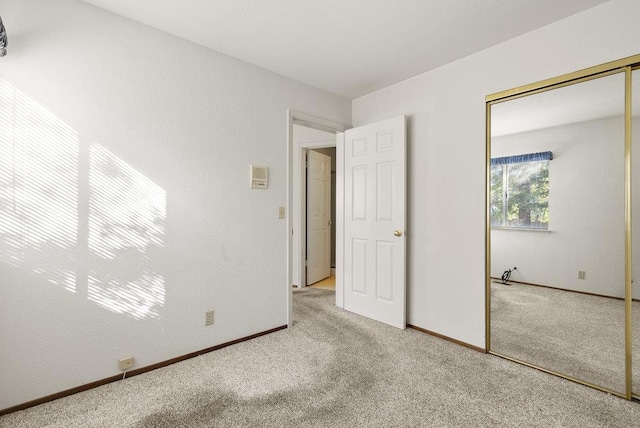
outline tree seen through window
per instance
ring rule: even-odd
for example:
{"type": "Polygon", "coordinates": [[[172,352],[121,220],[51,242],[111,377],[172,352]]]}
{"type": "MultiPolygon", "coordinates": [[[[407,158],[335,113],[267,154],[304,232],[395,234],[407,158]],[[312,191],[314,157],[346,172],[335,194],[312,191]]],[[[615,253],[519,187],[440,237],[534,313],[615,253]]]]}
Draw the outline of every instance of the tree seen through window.
{"type": "Polygon", "coordinates": [[[509,160],[502,163],[492,161],[491,170],[491,196],[490,211],[491,225],[498,227],[535,229],[547,230],[549,223],[549,208],[548,204],[549,186],[549,159],[519,162],[515,162],[510,158],[499,158],[509,160]]]}

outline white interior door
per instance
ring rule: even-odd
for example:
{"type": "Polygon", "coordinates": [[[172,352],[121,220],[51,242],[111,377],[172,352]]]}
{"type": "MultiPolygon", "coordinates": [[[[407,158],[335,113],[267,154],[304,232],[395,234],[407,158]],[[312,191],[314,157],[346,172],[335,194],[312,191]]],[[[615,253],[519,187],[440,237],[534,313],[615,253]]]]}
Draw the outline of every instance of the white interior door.
{"type": "Polygon", "coordinates": [[[313,284],[330,276],[331,228],[331,157],[309,149],[307,153],[308,164],[307,169],[307,285],[313,284]]]}
{"type": "Polygon", "coordinates": [[[406,195],[406,145],[405,116],[394,118],[345,131],[344,165],[344,308],[348,310],[402,329],[406,327],[405,283],[406,274],[405,253],[406,195]]]}

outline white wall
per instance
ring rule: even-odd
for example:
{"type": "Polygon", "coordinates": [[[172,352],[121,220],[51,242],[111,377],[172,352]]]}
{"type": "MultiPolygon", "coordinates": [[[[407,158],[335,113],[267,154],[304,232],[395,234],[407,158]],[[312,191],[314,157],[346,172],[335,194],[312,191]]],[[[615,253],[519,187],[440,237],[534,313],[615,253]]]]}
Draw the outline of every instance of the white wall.
{"type": "Polygon", "coordinates": [[[607,3],[429,72],[420,75],[353,101],[353,123],[357,126],[402,114],[408,114],[408,171],[409,181],[408,244],[408,322],[415,325],[484,348],[485,328],[484,247],[485,143],[485,95],[640,53],[640,34],[637,30],[637,18],[640,14],[640,2],[633,0],[613,0],[607,3]]]}
{"type": "Polygon", "coordinates": [[[0,234],[0,409],[118,374],[117,359],[133,354],[137,368],[287,324],[286,222],[278,219],[278,206],[286,206],[287,108],[349,124],[350,102],[82,3],[68,0],[3,0],[1,14],[11,39],[8,55],[0,60],[0,106],[16,115],[3,114],[0,132],[13,137],[2,140],[3,148],[17,146],[26,163],[16,163],[0,150],[4,165],[13,165],[26,181],[18,183],[0,173],[5,199],[0,207],[0,227],[13,230],[15,242],[0,234]],[[270,166],[269,190],[249,190],[248,166],[252,163],[270,166]],[[204,328],[204,311],[215,309],[215,325],[204,328]],[[6,200],[17,200],[15,210],[6,200]]]}
{"type": "Polygon", "coordinates": [[[302,204],[306,203],[306,178],[302,175],[305,170],[301,167],[304,163],[303,156],[305,152],[298,149],[302,146],[327,147],[336,145],[336,136],[332,133],[294,124],[293,127],[293,146],[296,150],[293,154],[293,176],[292,221],[293,234],[292,257],[293,272],[292,279],[293,285],[300,286],[305,286],[306,284],[301,285],[302,282],[306,282],[306,278],[302,278],[303,261],[300,257],[301,242],[306,242],[300,239],[306,237],[306,222],[301,220],[302,204]],[[300,184],[305,184],[302,189],[300,184]]]}
{"type": "MultiPolygon", "coordinates": [[[[550,217],[549,232],[491,229],[491,276],[499,278],[506,269],[519,268],[511,274],[514,280],[616,297],[624,298],[625,283],[624,266],[624,118],[620,116],[492,138],[492,157],[498,157],[546,151],[552,151],[554,158],[549,164],[549,207],[550,217]],[[577,279],[578,270],[587,272],[584,280],[577,279]]],[[[621,81],[621,92],[625,84],[621,81]]]]}

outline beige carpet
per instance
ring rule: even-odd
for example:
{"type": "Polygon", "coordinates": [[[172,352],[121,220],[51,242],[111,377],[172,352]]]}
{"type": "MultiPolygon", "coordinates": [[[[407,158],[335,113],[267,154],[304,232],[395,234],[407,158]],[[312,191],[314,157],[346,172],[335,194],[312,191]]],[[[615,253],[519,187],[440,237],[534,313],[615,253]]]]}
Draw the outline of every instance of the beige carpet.
{"type": "Polygon", "coordinates": [[[294,292],[294,327],[151,372],[0,418],[0,426],[7,427],[315,427],[414,427],[563,426],[586,427],[636,426],[640,418],[640,405],[489,355],[477,352],[413,330],[399,330],[338,309],[333,304],[335,293],[311,288],[294,292]]]}
{"type": "MultiPolygon", "coordinates": [[[[619,392],[625,392],[625,348],[624,325],[624,301],[620,300],[516,283],[509,285],[494,282],[491,289],[492,295],[491,350],[619,392]]],[[[635,351],[634,368],[634,391],[640,393],[640,303],[633,302],[633,319],[635,351]]]]}

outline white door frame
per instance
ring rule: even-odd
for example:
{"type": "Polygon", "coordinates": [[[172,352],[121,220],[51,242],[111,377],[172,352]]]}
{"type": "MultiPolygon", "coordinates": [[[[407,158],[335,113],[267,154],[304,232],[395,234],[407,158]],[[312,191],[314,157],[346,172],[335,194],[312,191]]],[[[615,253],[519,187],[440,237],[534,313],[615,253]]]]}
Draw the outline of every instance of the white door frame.
{"type": "MultiPolygon", "coordinates": [[[[306,216],[306,207],[302,207],[304,194],[303,186],[299,187],[300,191],[298,200],[301,205],[300,231],[299,236],[293,236],[293,187],[294,179],[304,183],[306,179],[304,169],[300,167],[300,175],[294,178],[294,157],[300,161],[307,150],[313,148],[334,147],[323,143],[310,143],[294,146],[293,133],[293,125],[295,124],[329,132],[336,133],[336,188],[336,240],[334,244],[336,248],[336,305],[343,308],[343,265],[342,261],[343,225],[343,200],[344,196],[343,181],[343,158],[344,138],[340,145],[340,135],[347,128],[343,124],[293,110],[287,110],[287,123],[288,127],[287,134],[287,157],[288,161],[287,174],[287,216],[287,280],[286,284],[287,294],[287,326],[292,328],[293,316],[293,239],[300,239],[300,258],[304,249],[306,234],[302,232],[302,226],[306,222],[301,218],[306,216]]],[[[299,279],[306,284],[306,277],[302,271],[299,279]]],[[[302,262],[300,270],[304,271],[302,262]]]]}

